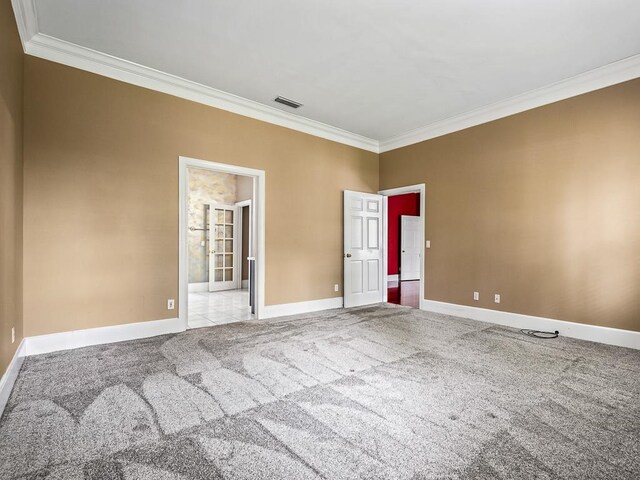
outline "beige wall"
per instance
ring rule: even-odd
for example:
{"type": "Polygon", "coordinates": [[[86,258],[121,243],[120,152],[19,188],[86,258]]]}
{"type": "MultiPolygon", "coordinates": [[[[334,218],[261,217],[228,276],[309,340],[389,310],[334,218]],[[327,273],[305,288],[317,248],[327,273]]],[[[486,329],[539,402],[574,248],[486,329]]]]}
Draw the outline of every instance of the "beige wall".
{"type": "Polygon", "coordinates": [[[10,0],[0,0],[0,378],[4,373],[16,350],[23,336],[22,311],[22,181],[23,177],[22,156],[23,110],[23,53],[10,0]],[[11,343],[11,328],[16,330],[16,343],[11,343]]]}
{"type": "Polygon", "coordinates": [[[342,192],[346,189],[374,192],[378,187],[378,158],[375,154],[28,56],[25,60],[24,324],[26,336],[173,317],[177,311],[166,311],[166,299],[178,297],[178,159],[180,155],[266,170],[266,304],[277,304],[334,297],[333,284],[342,282],[342,192]]]}
{"type": "MultiPolygon", "coordinates": [[[[640,79],[380,155],[371,153],[34,58],[25,59],[24,323],[26,336],[171,317],[177,312],[165,310],[166,298],[177,298],[178,155],[267,170],[266,255],[267,305],[334,297],[333,283],[342,283],[342,189],[373,191],[420,182],[427,183],[427,237],[433,244],[426,257],[426,298],[436,300],[640,331],[640,187],[640,79]],[[481,302],[471,301],[473,290],[481,291],[481,302]],[[491,302],[494,292],[503,295],[500,305],[491,302]]],[[[19,196],[16,192],[13,210],[19,209],[19,196]]]]}
{"type": "Polygon", "coordinates": [[[639,79],[397,150],[382,154],[380,160],[380,188],[388,188],[426,182],[426,238],[431,240],[431,249],[426,252],[426,295],[428,299],[632,330],[640,331],[640,83],[639,79]],[[492,302],[494,293],[502,294],[502,304],[492,302]],[[481,301],[473,302],[472,291],[480,291],[481,301]]]}

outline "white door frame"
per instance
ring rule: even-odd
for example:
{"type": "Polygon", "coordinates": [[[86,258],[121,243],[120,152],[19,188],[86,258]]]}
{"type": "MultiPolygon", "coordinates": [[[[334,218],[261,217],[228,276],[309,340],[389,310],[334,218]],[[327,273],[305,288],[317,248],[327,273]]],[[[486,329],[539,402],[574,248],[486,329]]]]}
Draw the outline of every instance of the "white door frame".
{"type": "MultiPolygon", "coordinates": [[[[424,309],[426,304],[425,293],[425,263],[426,259],[425,228],[426,185],[425,183],[383,190],[379,191],[379,194],[387,197],[410,193],[420,193],[420,205],[421,243],[420,284],[420,297],[419,308],[424,309]]],[[[387,294],[388,276],[387,264],[388,246],[388,207],[385,202],[384,222],[383,226],[384,256],[384,260],[383,281],[385,286],[384,293],[384,302],[388,300],[387,294]]]]}
{"type": "MultiPolygon", "coordinates": [[[[243,262],[248,262],[248,258],[242,258],[242,238],[244,234],[243,229],[243,207],[249,207],[249,215],[252,219],[253,210],[252,199],[248,199],[235,203],[235,206],[238,207],[238,238],[240,243],[239,248],[240,254],[237,256],[239,277],[239,288],[244,288],[243,285],[242,274],[243,262]]],[[[248,257],[252,257],[252,243],[253,239],[252,230],[252,223],[250,220],[249,224],[248,253],[248,257]]]]}
{"type": "Polygon", "coordinates": [[[188,230],[187,220],[188,216],[188,206],[187,197],[188,191],[187,168],[192,167],[230,174],[254,177],[253,187],[252,224],[255,234],[254,255],[256,259],[256,319],[264,311],[265,303],[265,194],[266,175],[264,170],[255,169],[180,156],[179,161],[179,292],[178,315],[186,330],[188,326],[188,250],[187,246],[188,230]]]}

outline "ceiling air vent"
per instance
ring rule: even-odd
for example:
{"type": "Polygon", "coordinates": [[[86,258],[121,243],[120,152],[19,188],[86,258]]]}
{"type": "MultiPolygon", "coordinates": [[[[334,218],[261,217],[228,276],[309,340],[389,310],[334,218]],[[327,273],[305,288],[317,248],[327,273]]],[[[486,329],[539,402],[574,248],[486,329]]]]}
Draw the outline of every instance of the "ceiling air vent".
{"type": "Polygon", "coordinates": [[[274,99],[275,103],[276,102],[287,106],[295,109],[299,108],[304,105],[300,103],[281,96],[279,96],[274,99]]]}

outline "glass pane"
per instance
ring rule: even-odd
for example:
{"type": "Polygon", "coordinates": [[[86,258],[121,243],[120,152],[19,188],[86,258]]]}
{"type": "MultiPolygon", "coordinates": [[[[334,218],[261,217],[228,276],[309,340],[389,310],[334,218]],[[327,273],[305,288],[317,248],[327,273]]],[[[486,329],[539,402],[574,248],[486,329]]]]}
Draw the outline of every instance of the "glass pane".
{"type": "Polygon", "coordinates": [[[225,252],[229,253],[231,252],[232,254],[233,250],[233,240],[226,240],[224,241],[225,245],[225,252]]]}
{"type": "Polygon", "coordinates": [[[226,255],[225,256],[225,267],[233,267],[233,254],[228,254],[226,255]]]}
{"type": "Polygon", "coordinates": [[[223,270],[219,269],[221,270],[215,270],[214,280],[215,282],[219,282],[223,281],[223,270]]]}
{"type": "Polygon", "coordinates": [[[225,212],[225,223],[229,224],[233,224],[233,211],[229,210],[228,210],[226,211],[225,212]]]}
{"type": "Polygon", "coordinates": [[[215,240],[214,250],[217,252],[223,252],[224,246],[224,240],[215,240]]]}
{"type": "Polygon", "coordinates": [[[225,238],[233,238],[233,226],[229,225],[224,227],[225,229],[225,238]]]}
{"type": "Polygon", "coordinates": [[[216,223],[220,223],[220,224],[224,223],[225,215],[225,214],[224,210],[218,209],[216,209],[216,223]]]}
{"type": "Polygon", "coordinates": [[[223,267],[223,255],[217,254],[215,254],[214,259],[214,267],[217,268],[223,267]]]}
{"type": "Polygon", "coordinates": [[[224,271],[225,273],[224,278],[225,276],[225,281],[233,281],[233,269],[226,269],[224,271]]]}
{"type": "Polygon", "coordinates": [[[216,238],[224,238],[224,228],[226,227],[216,225],[214,228],[215,239],[216,238]]]}

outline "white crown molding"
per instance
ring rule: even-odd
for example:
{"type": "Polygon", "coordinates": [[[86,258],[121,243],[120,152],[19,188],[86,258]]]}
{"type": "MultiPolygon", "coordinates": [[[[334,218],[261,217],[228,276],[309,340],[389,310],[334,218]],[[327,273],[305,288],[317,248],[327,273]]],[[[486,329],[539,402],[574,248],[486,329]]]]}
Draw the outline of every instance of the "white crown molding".
{"type": "Polygon", "coordinates": [[[335,127],[290,113],[169,74],[84,47],[38,33],[27,42],[25,50],[27,54],[73,67],[132,84],[217,108],[329,140],[378,153],[378,141],[335,127]]]}
{"type": "Polygon", "coordinates": [[[26,53],[28,41],[32,39],[39,31],[38,23],[35,4],[35,0],[12,0],[12,4],[19,33],[24,50],[26,53]]]}
{"type": "Polygon", "coordinates": [[[636,55],[543,87],[405,132],[379,141],[287,112],[144,66],[39,33],[35,0],[12,0],[19,32],[25,53],[80,69],[238,114],[376,153],[381,153],[414,144],[485,123],[640,77],[640,55],[636,55]]]}
{"type": "Polygon", "coordinates": [[[640,350],[640,332],[612,328],[571,322],[560,320],[521,314],[429,300],[424,300],[422,310],[471,319],[521,329],[530,329],[546,331],[559,331],[561,337],[562,336],[640,350]]]}
{"type": "Polygon", "coordinates": [[[630,80],[640,77],[640,54],[603,66],[544,87],[537,89],[449,118],[379,141],[379,152],[382,153],[465,129],[569,98],[630,80]]]}
{"type": "Polygon", "coordinates": [[[13,357],[0,381],[0,418],[8,401],[26,354],[26,341],[23,339],[17,349],[13,357]]]}

